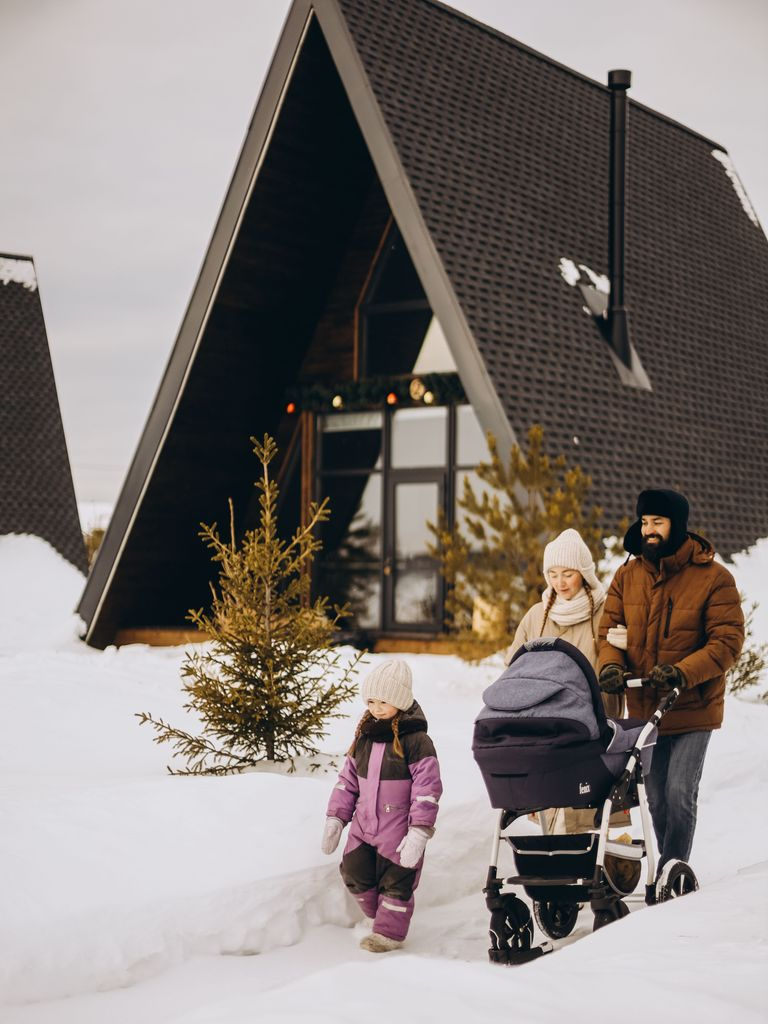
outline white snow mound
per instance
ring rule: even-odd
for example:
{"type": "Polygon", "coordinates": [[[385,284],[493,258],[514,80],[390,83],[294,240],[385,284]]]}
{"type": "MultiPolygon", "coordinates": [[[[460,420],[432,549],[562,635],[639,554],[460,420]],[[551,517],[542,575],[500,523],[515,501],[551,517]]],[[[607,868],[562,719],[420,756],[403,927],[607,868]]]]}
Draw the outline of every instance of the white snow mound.
{"type": "Polygon", "coordinates": [[[79,647],[78,637],[83,630],[82,623],[74,611],[85,583],[83,575],[42,538],[29,535],[2,535],[0,542],[0,654],[22,651],[79,647]]]}

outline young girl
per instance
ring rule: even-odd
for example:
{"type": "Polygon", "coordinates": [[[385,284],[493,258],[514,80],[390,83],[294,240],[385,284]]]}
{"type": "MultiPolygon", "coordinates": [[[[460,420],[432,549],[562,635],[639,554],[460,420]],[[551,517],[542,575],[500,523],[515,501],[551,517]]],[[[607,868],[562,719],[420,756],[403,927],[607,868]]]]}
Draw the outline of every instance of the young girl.
{"type": "Polygon", "coordinates": [[[330,854],[337,848],[344,825],[352,821],[340,868],[342,878],[373,928],[359,946],[371,952],[385,952],[401,946],[407,934],[414,907],[413,894],[419,880],[426,843],[433,834],[442,787],[437,759],[422,710],[413,698],[411,669],[403,660],[392,660],[375,667],[362,683],[362,699],[368,709],[361,720],[330,799],[321,846],[323,853],[330,854]]]}

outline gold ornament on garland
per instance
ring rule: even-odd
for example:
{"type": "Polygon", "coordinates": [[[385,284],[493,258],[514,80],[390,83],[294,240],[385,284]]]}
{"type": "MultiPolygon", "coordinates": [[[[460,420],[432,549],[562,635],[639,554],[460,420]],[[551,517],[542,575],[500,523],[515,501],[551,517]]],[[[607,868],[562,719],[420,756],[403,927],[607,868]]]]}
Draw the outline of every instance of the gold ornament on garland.
{"type": "Polygon", "coordinates": [[[420,378],[417,377],[410,381],[409,390],[410,397],[415,401],[420,401],[424,396],[426,391],[426,387],[420,378]]]}

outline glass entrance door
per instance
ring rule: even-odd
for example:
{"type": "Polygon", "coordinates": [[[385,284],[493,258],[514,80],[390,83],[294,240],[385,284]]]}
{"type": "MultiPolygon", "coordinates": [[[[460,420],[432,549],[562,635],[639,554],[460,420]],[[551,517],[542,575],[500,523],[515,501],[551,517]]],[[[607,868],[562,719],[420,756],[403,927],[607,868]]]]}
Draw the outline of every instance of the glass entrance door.
{"type": "Polygon", "coordinates": [[[435,539],[426,524],[444,517],[449,529],[455,520],[454,499],[467,475],[479,486],[473,466],[487,453],[484,436],[470,405],[453,406],[424,406],[322,414],[317,420],[316,498],[330,498],[331,515],[320,531],[323,545],[315,566],[317,592],[329,598],[332,604],[349,604],[348,628],[378,634],[382,632],[442,632],[445,588],[438,564],[426,551],[435,539]]]}
{"type": "Polygon", "coordinates": [[[434,539],[426,523],[437,523],[444,501],[444,474],[436,471],[412,470],[391,473],[389,479],[386,521],[387,525],[384,562],[384,611],[385,629],[440,630],[442,623],[442,579],[437,562],[427,553],[427,545],[434,539]]]}

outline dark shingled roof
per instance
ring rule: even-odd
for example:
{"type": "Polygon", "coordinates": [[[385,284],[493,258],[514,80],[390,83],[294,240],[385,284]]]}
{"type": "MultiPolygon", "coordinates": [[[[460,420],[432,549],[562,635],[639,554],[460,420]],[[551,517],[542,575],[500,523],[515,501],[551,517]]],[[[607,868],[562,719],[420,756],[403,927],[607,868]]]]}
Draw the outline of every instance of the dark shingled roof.
{"type": "Polygon", "coordinates": [[[608,89],[441,5],[425,0],[338,0],[425,221],[514,431],[521,437],[536,420],[543,424],[551,450],[570,452],[593,477],[593,492],[612,520],[633,512],[637,492],[650,484],[670,486],[689,496],[693,520],[725,555],[743,549],[768,532],[768,351],[768,245],[762,230],[745,212],[712,142],[639,105],[629,103],[626,291],[635,347],[652,384],[652,393],[622,385],[591,318],[581,313],[581,295],[557,271],[563,257],[607,275],[609,96],[608,89]]]}
{"type": "Polygon", "coordinates": [[[196,523],[226,517],[226,496],[247,504],[253,470],[244,437],[277,429],[285,386],[295,380],[318,320],[334,316],[331,295],[347,254],[364,245],[382,203],[391,209],[480,421],[507,446],[539,421],[552,453],[565,452],[589,472],[608,523],[633,514],[637,492],[652,485],[686,492],[692,505],[691,527],[709,535],[724,556],[743,549],[768,532],[768,490],[765,341],[768,324],[768,242],[727,172],[722,147],[644,106],[630,102],[626,286],[633,345],[651,389],[622,384],[614,355],[561,269],[565,260],[607,275],[610,90],[433,0],[294,0],[163,381],[80,606],[92,643],[106,643],[120,626],[174,624],[207,593],[206,561],[196,536],[196,523]]]}
{"type": "Polygon", "coordinates": [[[46,540],[64,557],[83,572],[87,572],[87,559],[81,530],[33,261],[26,257],[0,254],[0,443],[0,534],[33,534],[46,540]]]}

